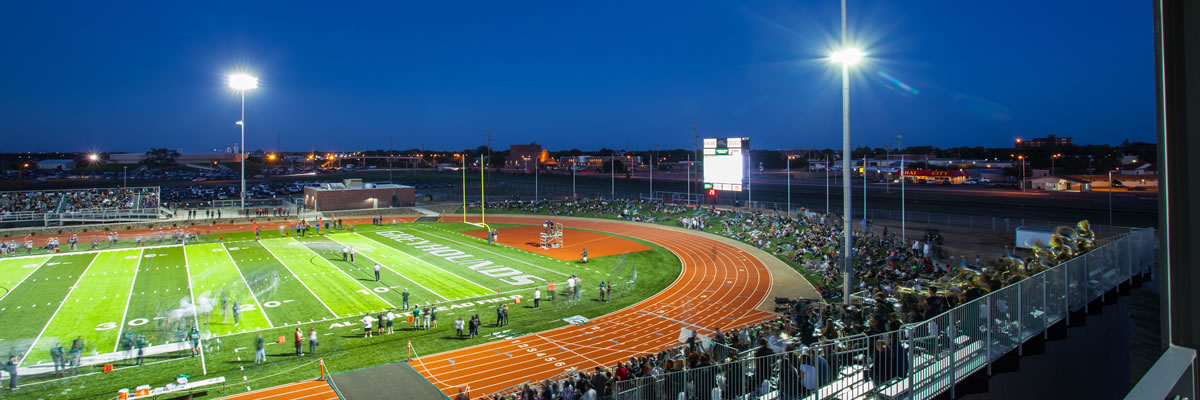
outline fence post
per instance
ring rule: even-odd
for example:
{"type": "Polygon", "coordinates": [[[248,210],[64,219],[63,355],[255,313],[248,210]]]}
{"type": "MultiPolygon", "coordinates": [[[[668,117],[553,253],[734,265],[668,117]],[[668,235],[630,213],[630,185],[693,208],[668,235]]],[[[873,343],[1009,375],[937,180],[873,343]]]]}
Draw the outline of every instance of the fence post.
{"type": "Polygon", "coordinates": [[[1043,300],[1042,304],[1044,309],[1043,316],[1044,329],[1043,332],[1043,340],[1048,340],[1048,329],[1049,325],[1047,295],[1046,270],[1041,273],[1042,277],[1042,294],[1043,300]]]}
{"type": "Polygon", "coordinates": [[[910,396],[917,391],[913,388],[913,377],[915,373],[914,359],[915,349],[910,328],[905,328],[904,331],[906,341],[908,341],[908,365],[907,378],[908,384],[907,386],[910,396]]]}
{"type": "Polygon", "coordinates": [[[986,333],[987,331],[985,349],[987,360],[987,375],[992,376],[992,340],[993,322],[994,318],[991,306],[991,295],[984,297],[986,301],[987,316],[986,333]]]}
{"type": "Polygon", "coordinates": [[[1023,317],[1025,312],[1022,305],[1023,294],[1022,293],[1022,284],[1018,282],[1013,286],[1016,286],[1017,294],[1017,308],[1018,318],[1016,318],[1017,326],[1018,352],[1018,356],[1023,356],[1023,345],[1024,341],[1023,334],[1023,317]]]}
{"type": "Polygon", "coordinates": [[[948,314],[951,318],[947,322],[947,329],[950,333],[949,342],[950,353],[949,358],[950,363],[949,365],[951,381],[950,382],[950,387],[951,399],[955,398],[955,392],[957,380],[956,356],[957,346],[957,331],[954,326],[954,313],[953,311],[948,314]]]}
{"type": "Polygon", "coordinates": [[[1089,312],[1090,294],[1088,293],[1089,275],[1089,265],[1087,255],[1086,253],[1083,259],[1084,269],[1083,278],[1081,283],[1083,290],[1083,296],[1085,303],[1084,309],[1085,315],[1089,312]]]}
{"type": "Polygon", "coordinates": [[[1066,323],[1065,327],[1070,327],[1070,316],[1072,311],[1070,308],[1070,281],[1071,277],[1069,264],[1064,264],[1064,297],[1064,305],[1065,319],[1066,323]]]}

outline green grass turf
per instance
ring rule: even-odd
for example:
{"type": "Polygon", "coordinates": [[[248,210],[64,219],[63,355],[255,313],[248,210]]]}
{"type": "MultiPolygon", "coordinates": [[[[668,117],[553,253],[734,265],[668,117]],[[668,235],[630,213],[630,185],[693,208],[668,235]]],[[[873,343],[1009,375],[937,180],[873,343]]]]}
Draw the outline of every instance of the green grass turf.
{"type": "MultiPolygon", "coordinates": [[[[409,293],[410,305],[427,303],[431,301],[444,301],[448,300],[445,296],[428,288],[446,286],[437,282],[432,282],[422,274],[420,279],[409,270],[403,274],[399,272],[402,257],[407,256],[390,253],[384,250],[390,250],[372,242],[368,242],[370,246],[356,247],[360,252],[356,260],[357,264],[353,268],[356,274],[373,279],[374,275],[373,265],[378,261],[381,265],[381,279],[379,283],[372,283],[379,292],[383,287],[389,292],[394,292],[400,295],[391,302],[400,307],[403,302],[403,293],[406,289],[409,293]]],[[[349,234],[329,235],[344,240],[351,238],[349,234]]],[[[340,263],[340,243],[337,252],[337,258],[334,263],[340,263]]],[[[331,238],[319,240],[332,242],[331,238]]]]}
{"type": "Polygon", "coordinates": [[[0,294],[0,299],[21,282],[35,271],[51,257],[43,256],[41,257],[32,257],[16,259],[6,259],[0,260],[0,286],[3,290],[0,294]]]}
{"type": "Polygon", "coordinates": [[[130,249],[98,254],[59,309],[23,362],[28,363],[51,362],[49,351],[56,343],[64,343],[68,347],[71,340],[81,336],[87,343],[84,354],[104,353],[111,352],[117,344],[118,327],[127,306],[142,250],[130,249]]]}
{"type": "Polygon", "coordinates": [[[374,293],[368,290],[360,283],[296,240],[289,238],[285,239],[269,239],[259,242],[288,268],[337,316],[360,315],[367,312],[374,312],[392,307],[374,293]],[[358,292],[365,289],[367,293],[358,292]]]}
{"type": "Polygon", "coordinates": [[[54,256],[31,274],[0,301],[0,348],[5,356],[12,355],[22,356],[27,353],[37,337],[47,325],[58,306],[66,298],[71,287],[76,283],[95,257],[96,253],[54,256]]]}
{"type": "MultiPolygon", "coordinates": [[[[411,281],[419,283],[426,289],[436,294],[440,300],[455,300],[493,294],[494,290],[487,287],[477,278],[473,279],[447,271],[438,263],[432,263],[385,244],[388,238],[369,237],[358,234],[335,234],[327,237],[340,243],[351,246],[374,261],[382,264],[411,281]]],[[[373,264],[366,264],[367,268],[373,276],[373,264]]]]}
{"type": "MultiPolygon", "coordinates": [[[[381,264],[380,281],[375,282],[373,266],[376,260],[364,255],[366,249],[356,248],[358,252],[354,262],[342,261],[341,251],[343,244],[333,241],[331,237],[336,236],[346,237],[351,234],[342,234],[297,239],[306,245],[310,249],[323,257],[331,264],[335,266],[376,294],[397,308],[402,307],[404,290],[409,288],[410,303],[415,303],[417,298],[428,299],[438,297],[435,293],[397,273],[394,268],[381,264]]],[[[430,284],[429,280],[423,283],[430,284]]]]}
{"type": "MultiPolygon", "coordinates": [[[[178,354],[161,356],[147,361],[158,363],[147,367],[132,367],[126,362],[117,363],[115,373],[87,375],[53,382],[44,378],[22,379],[22,389],[11,396],[17,398],[39,398],[58,397],[70,388],[69,397],[84,398],[111,396],[117,389],[145,384],[162,386],[181,373],[191,374],[193,380],[223,375],[230,381],[224,392],[214,391],[200,398],[213,398],[316,377],[316,357],[296,357],[289,337],[296,328],[317,330],[321,343],[317,356],[323,357],[329,370],[334,373],[404,360],[406,343],[411,340],[419,354],[428,355],[512,336],[543,331],[565,325],[561,318],[577,315],[593,318],[630,305],[660,291],[678,276],[680,269],[679,259],[660,247],[632,238],[649,246],[653,250],[615,256],[594,258],[586,267],[592,270],[584,286],[584,299],[571,303],[561,296],[552,301],[543,289],[542,308],[534,310],[530,300],[533,285],[512,293],[444,303],[445,309],[439,312],[440,328],[424,331],[412,330],[411,325],[401,322],[396,325],[397,333],[366,339],[362,338],[360,314],[317,322],[271,328],[260,331],[268,338],[287,336],[287,343],[267,346],[268,363],[252,364],[255,331],[219,337],[219,348],[216,340],[205,340],[208,375],[202,377],[199,358],[179,358],[178,354]],[[479,339],[469,340],[454,337],[453,319],[479,313],[485,322],[479,339]],[[511,323],[505,327],[493,327],[496,303],[488,300],[508,297],[514,294],[524,295],[526,300],[518,305],[509,300],[511,323]],[[595,286],[601,278],[617,282],[612,303],[596,301],[595,286]],[[638,279],[634,285],[625,283],[636,267],[638,279]]],[[[300,294],[310,294],[275,257],[252,241],[226,243],[238,266],[263,302],[271,301],[264,294],[293,297],[295,301],[273,308],[265,307],[277,325],[281,325],[273,312],[285,310],[302,302],[300,294]],[[270,276],[280,277],[267,285],[270,276]]],[[[500,246],[487,247],[479,241],[478,246],[506,255],[565,271],[578,267],[569,263],[552,264],[536,255],[500,246]]],[[[461,224],[415,224],[421,229],[469,243],[473,238],[453,232],[478,228],[461,224]]],[[[314,298],[290,311],[304,322],[303,316],[326,317],[330,313],[314,298]]],[[[312,251],[264,239],[279,250],[295,256],[311,266],[312,251]]],[[[393,230],[398,226],[360,227],[355,229],[362,234],[372,230],[393,230]]],[[[143,267],[152,261],[169,263],[170,256],[143,258],[143,267]]],[[[499,259],[496,255],[460,248],[484,258],[499,259]]],[[[413,302],[427,303],[429,299],[414,293],[413,302]]],[[[62,284],[63,295],[73,281],[62,284]]],[[[348,278],[343,272],[326,276],[348,278]]],[[[455,248],[460,245],[438,241],[455,248]]],[[[143,279],[142,268],[136,281],[143,279]]],[[[328,303],[337,300],[322,297],[328,303]]],[[[0,325],[0,332],[6,331],[5,325],[0,325]]],[[[340,247],[336,258],[340,264],[340,247]]]]}
{"type": "Polygon", "coordinates": [[[298,323],[334,317],[333,313],[326,308],[288,269],[258,243],[249,241],[227,244],[226,247],[264,308],[268,316],[276,324],[298,323]]]}
{"type": "Polygon", "coordinates": [[[196,304],[197,318],[200,324],[215,335],[223,335],[235,332],[249,331],[270,327],[271,323],[262,310],[260,305],[243,279],[236,265],[222,244],[218,243],[185,246],[185,255],[191,280],[193,304],[196,304]],[[236,325],[231,312],[236,301],[241,309],[240,320],[236,325]]]}
{"type": "Polygon", "coordinates": [[[131,333],[145,335],[147,341],[153,345],[162,344],[173,338],[176,327],[172,320],[184,319],[188,324],[192,324],[191,311],[183,312],[191,302],[188,287],[188,275],[184,263],[184,250],[181,246],[146,249],[143,254],[124,321],[119,329],[124,333],[131,333]]]}

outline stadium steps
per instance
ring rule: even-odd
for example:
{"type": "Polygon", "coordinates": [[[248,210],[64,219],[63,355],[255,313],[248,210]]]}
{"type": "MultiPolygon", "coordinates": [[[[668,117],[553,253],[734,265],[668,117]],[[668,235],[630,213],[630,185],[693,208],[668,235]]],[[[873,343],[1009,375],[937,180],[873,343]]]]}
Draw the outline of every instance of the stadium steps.
{"type": "Polygon", "coordinates": [[[423,217],[419,217],[413,222],[419,222],[417,223],[426,222],[438,222],[440,219],[440,217],[422,216],[423,217]]]}

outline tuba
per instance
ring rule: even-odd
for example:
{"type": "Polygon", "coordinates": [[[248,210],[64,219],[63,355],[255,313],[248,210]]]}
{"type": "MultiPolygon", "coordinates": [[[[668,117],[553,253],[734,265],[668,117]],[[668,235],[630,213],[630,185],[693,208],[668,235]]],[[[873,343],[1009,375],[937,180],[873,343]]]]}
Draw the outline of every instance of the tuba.
{"type": "Polygon", "coordinates": [[[1078,252],[1077,239],[1079,235],[1076,230],[1068,226],[1059,226],[1055,228],[1054,233],[1050,239],[1049,248],[1054,263],[1056,264],[1064,262],[1074,257],[1078,252]]]}
{"type": "Polygon", "coordinates": [[[1076,247],[1078,254],[1082,254],[1095,248],[1095,233],[1091,230],[1089,220],[1082,220],[1077,223],[1076,230],[1078,236],[1076,239],[1077,244],[1076,247]]]}

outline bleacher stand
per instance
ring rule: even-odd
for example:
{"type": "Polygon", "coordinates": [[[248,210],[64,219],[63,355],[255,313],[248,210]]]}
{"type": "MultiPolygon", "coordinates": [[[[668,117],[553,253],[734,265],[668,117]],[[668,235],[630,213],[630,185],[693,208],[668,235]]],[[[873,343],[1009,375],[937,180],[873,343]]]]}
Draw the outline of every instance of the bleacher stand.
{"type": "Polygon", "coordinates": [[[75,224],[153,220],[159,218],[160,196],[160,187],[134,187],[130,188],[103,188],[0,192],[0,227],[56,226],[75,224]]]}

